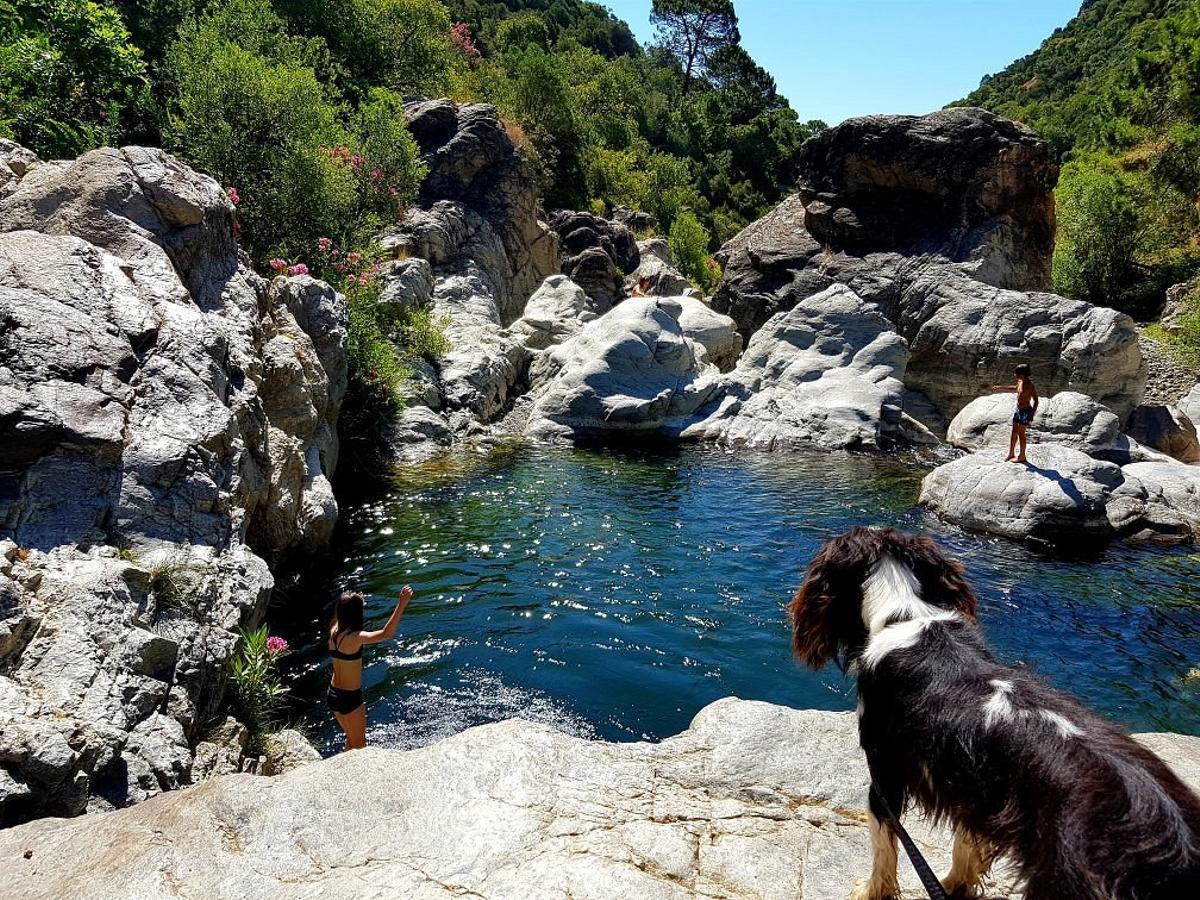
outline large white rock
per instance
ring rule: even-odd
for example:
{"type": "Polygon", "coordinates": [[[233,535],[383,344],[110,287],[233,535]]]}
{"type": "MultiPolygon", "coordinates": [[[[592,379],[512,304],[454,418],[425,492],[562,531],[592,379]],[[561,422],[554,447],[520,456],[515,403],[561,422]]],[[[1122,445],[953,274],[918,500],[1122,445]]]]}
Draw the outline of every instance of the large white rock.
{"type": "Polygon", "coordinates": [[[1178,410],[1188,417],[1195,426],[1200,422],[1200,383],[1193,387],[1189,393],[1179,400],[1176,405],[1178,410]]]}
{"type": "MultiPolygon", "coordinates": [[[[1120,434],[1120,420],[1111,410],[1086,395],[1075,392],[1064,391],[1049,397],[1043,397],[1028,434],[1030,444],[1047,443],[1059,444],[1093,455],[1112,449],[1120,434]]],[[[1012,417],[1015,409],[1015,395],[1010,393],[984,395],[968,403],[952,421],[947,432],[947,442],[962,449],[973,450],[988,448],[1007,449],[1010,441],[1012,417]]]]}
{"type": "Polygon", "coordinates": [[[1189,464],[1200,463],[1200,441],[1197,436],[1197,429],[1191,418],[1180,409],[1162,405],[1143,404],[1134,409],[1126,426],[1129,435],[1141,444],[1189,464]]]}
{"type": "Polygon", "coordinates": [[[1110,491],[1123,483],[1122,471],[1117,465],[1097,460],[1078,450],[1055,444],[1041,444],[1028,447],[1028,464],[1004,462],[1004,451],[986,450],[968,455],[938,467],[924,479],[919,501],[944,518],[967,529],[1001,535],[1009,538],[1060,541],[1104,540],[1115,533],[1106,511],[1110,491]]]}
{"type": "MultiPolygon", "coordinates": [[[[662,900],[721,897],[737,900],[844,900],[855,882],[869,873],[871,853],[865,811],[868,781],[853,714],[797,710],[729,698],[701,710],[688,731],[657,744],[587,742],[529,722],[511,721],[477,728],[413,752],[369,749],[306,765],[273,779],[233,774],[119,812],[66,821],[45,820],[0,832],[0,895],[30,899],[131,897],[159,900],[181,896],[265,900],[281,898],[436,898],[454,895],[514,900],[606,900],[617,897],[662,900]]],[[[1200,738],[1155,734],[1138,737],[1193,786],[1200,786],[1200,738]]],[[[950,835],[910,814],[905,823],[937,871],[948,869],[950,835]]],[[[1010,868],[1001,862],[987,884],[987,896],[1011,896],[1010,868]]],[[[920,896],[920,884],[903,858],[898,871],[905,896],[920,896]]]]}
{"type": "Polygon", "coordinates": [[[134,147],[103,149],[51,164],[4,144],[0,197],[0,463],[6,487],[0,493],[0,670],[4,673],[0,720],[0,758],[7,777],[28,789],[19,801],[0,799],[0,826],[35,813],[65,815],[131,803],[190,782],[193,744],[223,692],[237,627],[260,622],[273,582],[266,561],[315,549],[328,538],[338,513],[329,479],[337,462],[337,418],[347,383],[346,299],[313,278],[263,280],[244,264],[234,237],[234,208],[220,185],[159,150],[134,147]]]}
{"type": "Polygon", "coordinates": [[[566,276],[558,273],[547,278],[529,300],[521,318],[511,325],[509,331],[529,349],[542,350],[561,343],[576,334],[587,323],[597,318],[595,304],[583,290],[566,276]]]}
{"type": "Polygon", "coordinates": [[[815,446],[826,449],[881,446],[894,435],[901,421],[903,379],[908,347],[883,316],[844,285],[836,285],[773,317],[755,333],[734,371],[722,379],[723,394],[714,408],[707,408],[681,432],[684,439],[717,441],[729,445],[781,450],[815,446]]]}
{"type": "Polygon", "coordinates": [[[743,349],[743,340],[731,318],[716,312],[701,300],[691,296],[679,296],[671,298],[682,307],[679,323],[685,335],[703,346],[707,351],[709,360],[723,373],[733,369],[743,349]]]}
{"type": "Polygon", "coordinates": [[[707,361],[705,348],[685,336],[680,325],[681,305],[673,299],[628,299],[582,329],[576,336],[548,351],[532,363],[529,376],[537,397],[525,433],[538,438],[558,438],[624,434],[663,434],[682,422],[715,394],[719,372],[707,361]]]}

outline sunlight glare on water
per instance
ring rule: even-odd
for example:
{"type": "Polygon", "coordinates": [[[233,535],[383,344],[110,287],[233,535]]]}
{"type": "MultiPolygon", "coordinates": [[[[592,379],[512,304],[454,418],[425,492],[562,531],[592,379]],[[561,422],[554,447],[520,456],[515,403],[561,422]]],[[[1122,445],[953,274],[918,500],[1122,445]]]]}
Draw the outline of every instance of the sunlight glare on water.
{"type": "MultiPolygon", "coordinates": [[[[857,523],[929,530],[965,562],[981,602],[980,618],[990,639],[1004,659],[1029,666],[1130,728],[1200,733],[1200,679],[1187,674],[1200,664],[1200,555],[1193,549],[1112,547],[1089,559],[1059,559],[1007,541],[968,535],[942,525],[914,505],[924,467],[895,458],[838,454],[730,454],[712,451],[602,452],[513,447],[487,455],[459,454],[401,474],[389,490],[344,508],[337,587],[367,592],[371,622],[384,622],[400,586],[410,582],[417,592],[394,643],[368,649],[364,679],[372,743],[404,747],[420,746],[477,724],[519,716],[580,735],[615,740],[660,739],[685,729],[699,708],[727,694],[808,708],[852,709],[853,685],[832,666],[820,674],[803,670],[791,658],[785,606],[820,541],[857,523]]],[[[328,682],[328,659],[315,643],[303,659],[295,691],[318,700],[328,682]]],[[[340,736],[324,704],[313,703],[303,722],[328,752],[340,746],[340,736]]]]}

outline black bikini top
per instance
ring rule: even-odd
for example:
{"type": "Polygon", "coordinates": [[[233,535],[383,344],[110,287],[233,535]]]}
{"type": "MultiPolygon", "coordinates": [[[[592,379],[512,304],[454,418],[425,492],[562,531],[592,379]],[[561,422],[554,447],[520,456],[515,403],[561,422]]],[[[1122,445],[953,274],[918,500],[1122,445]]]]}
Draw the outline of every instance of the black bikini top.
{"type": "Polygon", "coordinates": [[[357,651],[353,653],[346,653],[338,650],[335,644],[330,650],[331,657],[342,660],[351,661],[363,659],[363,652],[361,644],[357,651]]]}

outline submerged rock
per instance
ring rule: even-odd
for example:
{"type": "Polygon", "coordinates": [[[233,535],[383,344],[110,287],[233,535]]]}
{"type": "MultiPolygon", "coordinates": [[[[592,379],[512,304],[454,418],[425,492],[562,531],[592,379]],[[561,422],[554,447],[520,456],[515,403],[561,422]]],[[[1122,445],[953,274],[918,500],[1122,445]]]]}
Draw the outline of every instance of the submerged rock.
{"type": "MultiPolygon", "coordinates": [[[[468,895],[499,898],[568,897],[590,900],[620,896],[669,900],[704,897],[840,900],[871,870],[871,851],[864,804],[869,782],[853,714],[798,710],[729,698],[701,709],[686,732],[658,743],[613,744],[580,740],[530,722],[512,721],[479,727],[413,752],[370,748],[311,763],[272,780],[242,774],[223,777],[128,810],[65,822],[47,820],[0,832],[0,894],[23,897],[226,896],[257,898],[468,895]]],[[[1152,733],[1138,737],[1193,787],[1200,786],[1200,738],[1152,733]]],[[[905,823],[936,871],[949,866],[952,835],[910,814],[905,823]]],[[[1010,896],[1015,887],[1011,868],[1002,860],[987,881],[987,896],[1010,896]]],[[[921,893],[914,871],[902,861],[897,872],[905,895],[921,893]]]]}

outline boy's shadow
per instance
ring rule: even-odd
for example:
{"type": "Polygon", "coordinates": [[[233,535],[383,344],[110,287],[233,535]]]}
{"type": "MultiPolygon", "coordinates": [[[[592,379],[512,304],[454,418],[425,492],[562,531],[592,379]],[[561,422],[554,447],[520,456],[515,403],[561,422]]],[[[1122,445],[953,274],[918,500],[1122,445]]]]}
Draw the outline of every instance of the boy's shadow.
{"type": "Polygon", "coordinates": [[[1077,505],[1083,505],[1087,503],[1087,499],[1079,490],[1076,484],[1057,470],[1040,467],[1026,459],[1021,465],[1041,476],[1058,484],[1063,493],[1077,505]]]}

